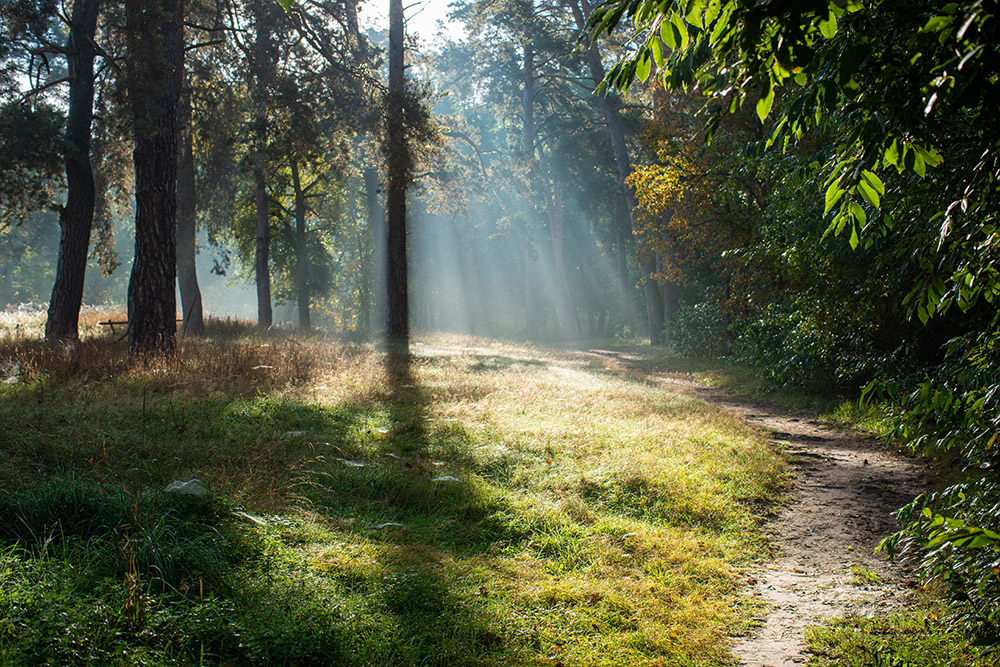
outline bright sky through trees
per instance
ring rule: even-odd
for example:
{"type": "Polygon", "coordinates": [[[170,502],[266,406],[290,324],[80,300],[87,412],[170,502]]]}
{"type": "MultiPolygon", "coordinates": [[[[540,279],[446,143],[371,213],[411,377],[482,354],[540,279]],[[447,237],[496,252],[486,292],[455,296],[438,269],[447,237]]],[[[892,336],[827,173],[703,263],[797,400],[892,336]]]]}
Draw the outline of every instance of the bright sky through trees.
{"type": "MultiPolygon", "coordinates": [[[[408,35],[418,35],[424,43],[433,42],[439,30],[443,30],[445,35],[455,40],[463,38],[463,31],[461,22],[450,21],[448,17],[450,0],[415,0],[404,4],[404,10],[408,35]]],[[[361,8],[363,25],[376,30],[386,30],[388,25],[388,2],[366,4],[361,8]]]]}

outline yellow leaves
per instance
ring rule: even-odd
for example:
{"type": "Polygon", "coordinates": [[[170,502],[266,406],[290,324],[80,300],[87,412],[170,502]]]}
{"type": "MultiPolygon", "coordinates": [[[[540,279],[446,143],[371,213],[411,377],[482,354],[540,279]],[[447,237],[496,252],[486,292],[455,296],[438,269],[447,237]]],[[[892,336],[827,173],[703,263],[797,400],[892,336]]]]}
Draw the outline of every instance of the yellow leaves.
{"type": "Polygon", "coordinates": [[[707,250],[718,247],[720,242],[717,226],[710,221],[717,217],[712,210],[708,180],[700,167],[686,157],[660,152],[660,163],[652,165],[637,165],[626,181],[636,195],[635,236],[640,255],[648,257],[654,254],[659,255],[659,271],[653,278],[660,282],[683,284],[683,268],[695,265],[697,257],[707,250]]]}

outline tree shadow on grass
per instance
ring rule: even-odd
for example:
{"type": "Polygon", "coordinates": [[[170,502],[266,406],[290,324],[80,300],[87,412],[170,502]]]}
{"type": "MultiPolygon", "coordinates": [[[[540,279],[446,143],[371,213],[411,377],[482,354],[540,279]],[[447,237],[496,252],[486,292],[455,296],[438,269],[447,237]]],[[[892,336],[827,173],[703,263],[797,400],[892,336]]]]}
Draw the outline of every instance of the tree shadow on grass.
{"type": "MultiPolygon", "coordinates": [[[[86,395],[49,385],[23,386],[0,396],[0,417],[11,426],[4,443],[11,479],[28,470],[35,482],[66,471],[143,493],[160,489],[172,479],[196,477],[254,512],[281,511],[294,487],[315,514],[325,517],[343,542],[373,545],[374,563],[351,583],[335,571],[314,587],[305,575],[301,587],[276,578],[267,587],[248,593],[261,620],[256,629],[243,627],[244,637],[258,636],[272,659],[289,664],[320,664],[335,655],[339,664],[494,664],[507,661],[518,651],[505,637],[505,623],[473,574],[455,564],[525,537],[501,517],[512,510],[484,478],[472,452],[474,437],[455,424],[433,424],[428,417],[430,395],[416,380],[411,356],[389,358],[386,390],[373,398],[364,396],[329,407],[269,393],[240,397],[186,394],[144,388],[140,383],[103,382],[86,395]],[[353,589],[360,592],[360,614],[323,612],[324,605],[344,606],[353,589]],[[310,620],[325,614],[326,624],[310,620]]],[[[248,612],[231,611],[225,618],[248,618],[248,612]]]]}
{"type": "Polygon", "coordinates": [[[348,456],[318,459],[305,493],[315,510],[335,521],[345,532],[374,546],[377,557],[370,576],[360,584],[369,599],[379,600],[375,609],[393,638],[385,655],[367,657],[373,662],[431,665],[496,664],[502,656],[510,657],[510,647],[505,646],[503,621],[492,612],[489,601],[473,578],[461,575],[455,561],[467,555],[486,553],[499,542],[520,539],[502,523],[491,519],[508,508],[476,473],[472,439],[463,429],[433,425],[428,418],[429,394],[417,381],[409,351],[390,348],[386,358],[387,390],[376,405],[354,405],[368,414],[355,416],[355,425],[370,419],[348,456]]]}

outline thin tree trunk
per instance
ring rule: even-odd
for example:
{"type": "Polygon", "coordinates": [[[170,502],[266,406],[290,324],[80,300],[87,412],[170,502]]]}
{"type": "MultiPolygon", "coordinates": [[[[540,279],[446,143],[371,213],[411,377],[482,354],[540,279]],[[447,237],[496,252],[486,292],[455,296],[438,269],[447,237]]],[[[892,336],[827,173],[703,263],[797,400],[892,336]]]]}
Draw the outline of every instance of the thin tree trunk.
{"type": "Polygon", "coordinates": [[[640,262],[642,266],[647,267],[643,269],[644,274],[642,286],[646,303],[650,329],[650,345],[657,345],[661,343],[664,326],[664,317],[663,304],[658,283],[653,277],[656,267],[656,258],[651,256],[650,259],[640,262]]]}
{"type": "Polygon", "coordinates": [[[404,20],[402,0],[390,0],[389,69],[389,83],[386,136],[388,182],[387,205],[387,333],[389,341],[407,347],[409,340],[406,223],[406,195],[409,172],[409,153],[404,122],[405,83],[404,68],[404,20]]]}
{"type": "Polygon", "coordinates": [[[64,162],[67,181],[67,198],[59,216],[61,230],[56,275],[49,306],[45,333],[47,340],[77,340],[78,326],[96,197],[90,150],[94,95],[94,38],[100,0],[75,0],[66,48],[70,76],[64,162]]]}
{"type": "Polygon", "coordinates": [[[183,0],[126,0],[128,90],[133,112],[135,141],[134,154],[136,190],[136,250],[128,291],[129,343],[133,351],[173,351],[176,331],[176,178],[178,158],[177,112],[183,63],[183,0]]]}
{"type": "MultiPolygon", "coordinates": [[[[598,96],[600,106],[606,122],[627,207],[632,233],[636,233],[637,225],[634,211],[637,203],[632,189],[625,183],[632,170],[631,164],[618,111],[618,100],[611,95],[603,94],[598,96]]],[[[662,319],[662,310],[655,284],[650,277],[656,268],[653,258],[644,259],[644,254],[639,248],[639,261],[644,287],[644,295],[650,327],[650,344],[657,344],[659,340],[659,330],[662,319]]],[[[605,71],[596,45],[588,41],[586,52],[588,66],[596,85],[605,78],[605,71]]],[[[575,0],[570,3],[578,29],[583,31],[586,23],[586,16],[590,14],[590,6],[587,0],[575,0]]]]}
{"type": "Polygon", "coordinates": [[[554,268],[556,284],[556,310],[561,332],[564,338],[571,338],[574,332],[579,336],[582,332],[569,288],[564,259],[564,224],[561,188],[558,179],[553,178],[552,187],[548,193],[550,232],[554,261],[554,268]]]}
{"type": "Polygon", "coordinates": [[[376,170],[368,166],[363,173],[367,203],[369,228],[372,236],[373,278],[370,282],[371,306],[378,320],[374,322],[370,331],[382,331],[386,330],[385,314],[386,310],[385,297],[387,290],[387,242],[386,213],[381,201],[379,179],[376,170]]]}
{"type": "Polygon", "coordinates": [[[538,222],[534,204],[536,188],[536,170],[535,149],[536,129],[533,109],[536,87],[533,45],[530,20],[524,20],[522,36],[523,70],[522,108],[522,151],[527,164],[528,192],[524,199],[526,226],[524,244],[524,271],[526,326],[527,337],[531,340],[537,339],[540,332],[538,298],[538,256],[534,246],[537,236],[538,222]]]}
{"type": "MultiPolygon", "coordinates": [[[[658,256],[659,267],[658,272],[665,277],[660,285],[663,302],[663,318],[664,324],[663,343],[668,344],[672,341],[668,329],[677,310],[679,289],[677,283],[669,278],[667,263],[669,259],[673,264],[674,258],[670,249],[669,237],[665,237],[667,249],[667,256],[658,256]]],[[[673,216],[673,210],[664,211],[661,225],[663,229],[667,229],[670,221],[673,216]]]]}
{"type": "Polygon", "coordinates": [[[191,100],[189,87],[184,84],[179,109],[180,150],[177,177],[177,275],[183,315],[183,330],[185,334],[198,336],[205,335],[202,300],[196,269],[196,191],[191,100]]]}
{"type": "Polygon", "coordinates": [[[627,253],[628,253],[627,239],[631,234],[627,203],[623,194],[615,200],[615,217],[614,224],[618,280],[623,323],[627,326],[632,334],[636,334],[636,325],[632,299],[632,284],[628,275],[627,253]]]}
{"type": "Polygon", "coordinates": [[[258,327],[269,328],[273,322],[269,268],[270,230],[267,195],[265,178],[266,166],[265,151],[268,139],[267,92],[273,78],[273,46],[262,0],[254,0],[251,4],[255,26],[255,40],[253,54],[253,92],[255,108],[254,147],[253,164],[255,187],[256,237],[255,272],[257,293],[258,327]]]}
{"type": "MultiPolygon", "coordinates": [[[[269,328],[273,322],[269,269],[270,229],[268,216],[266,187],[263,176],[260,172],[256,170],[255,178],[256,242],[255,265],[255,274],[257,298],[258,324],[260,328],[269,328]]],[[[257,161],[263,162],[263,157],[259,156],[257,161]]]]}
{"type": "Polygon", "coordinates": [[[294,203],[296,224],[294,242],[296,255],[295,282],[299,321],[299,329],[303,331],[311,330],[310,311],[309,270],[308,254],[306,239],[306,199],[302,189],[297,159],[293,154],[289,153],[289,159],[294,195],[294,203]]]}

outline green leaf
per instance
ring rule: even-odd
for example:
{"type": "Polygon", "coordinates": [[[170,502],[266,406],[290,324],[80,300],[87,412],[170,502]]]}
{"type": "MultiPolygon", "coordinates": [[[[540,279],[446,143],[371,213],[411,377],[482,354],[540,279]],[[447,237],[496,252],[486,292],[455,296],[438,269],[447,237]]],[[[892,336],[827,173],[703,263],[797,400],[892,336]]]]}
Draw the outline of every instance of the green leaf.
{"type": "Polygon", "coordinates": [[[856,202],[851,201],[850,206],[850,214],[857,226],[863,227],[867,222],[867,215],[862,207],[856,202]]]}
{"type": "Polygon", "coordinates": [[[675,38],[675,27],[669,21],[661,20],[660,25],[660,35],[662,40],[669,48],[674,49],[677,47],[677,41],[675,38]]]}
{"type": "Polygon", "coordinates": [[[852,249],[852,250],[856,249],[859,243],[859,238],[858,227],[856,224],[852,224],[851,229],[851,234],[849,238],[849,243],[852,249]]]}
{"type": "Polygon", "coordinates": [[[865,181],[863,180],[858,183],[858,189],[863,198],[870,204],[877,209],[880,205],[880,201],[878,193],[865,181]]]}
{"type": "Polygon", "coordinates": [[[834,180],[827,189],[825,197],[825,205],[824,216],[828,214],[843,195],[846,192],[840,188],[839,181],[834,180]]]}
{"type": "Polygon", "coordinates": [[[696,27],[703,29],[702,17],[705,6],[705,0],[691,0],[688,5],[685,20],[690,24],[696,27]]]}
{"type": "Polygon", "coordinates": [[[835,35],[837,30],[838,24],[836,15],[831,11],[826,20],[820,21],[819,28],[822,35],[827,39],[832,39],[835,35]]]}
{"type": "Polygon", "coordinates": [[[650,39],[650,46],[653,60],[662,70],[664,63],[664,58],[661,39],[654,35],[650,39]]]}
{"type": "Polygon", "coordinates": [[[788,116],[783,116],[775,126],[770,136],[767,140],[765,146],[766,148],[770,148],[781,135],[788,120],[788,116]]]}
{"type": "Polygon", "coordinates": [[[704,17],[704,23],[703,27],[706,28],[710,27],[715,20],[719,15],[721,7],[721,0],[709,0],[704,17]]]}
{"type": "Polygon", "coordinates": [[[277,0],[282,7],[287,11],[291,9],[291,7],[296,0],[277,0]]]}
{"type": "Polygon", "coordinates": [[[898,167],[899,165],[900,156],[898,142],[895,138],[890,145],[885,151],[883,158],[884,164],[898,167]]]}
{"type": "Polygon", "coordinates": [[[649,49],[641,51],[636,60],[636,75],[642,82],[646,82],[649,76],[651,69],[651,59],[649,49]]]}
{"type": "Polygon", "coordinates": [[[679,38],[679,41],[682,49],[687,49],[689,42],[689,36],[687,26],[681,16],[675,13],[671,17],[671,23],[676,27],[679,38]]]}
{"type": "Polygon", "coordinates": [[[868,170],[863,170],[861,175],[863,180],[881,196],[884,196],[885,192],[885,187],[879,176],[868,170]]]}
{"type": "Polygon", "coordinates": [[[768,79],[766,91],[757,102],[756,107],[757,114],[762,123],[765,120],[771,109],[773,104],[775,94],[770,79],[768,79]]]}

